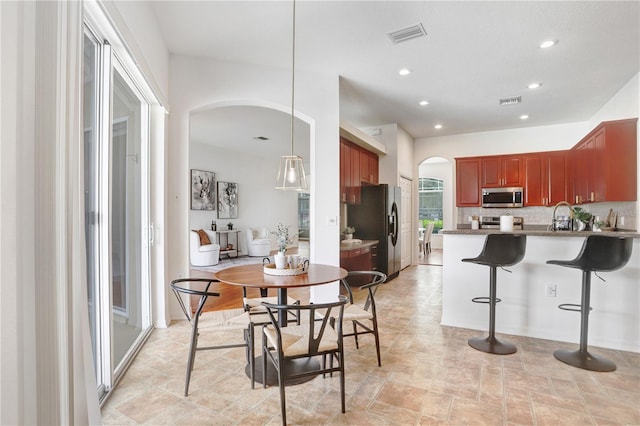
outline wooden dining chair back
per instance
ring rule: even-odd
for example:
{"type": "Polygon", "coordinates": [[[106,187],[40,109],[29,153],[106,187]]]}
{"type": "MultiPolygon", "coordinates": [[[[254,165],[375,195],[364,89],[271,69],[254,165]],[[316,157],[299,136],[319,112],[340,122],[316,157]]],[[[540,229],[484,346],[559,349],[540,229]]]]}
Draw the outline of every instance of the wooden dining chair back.
{"type": "Polygon", "coordinates": [[[219,297],[221,293],[209,291],[211,284],[219,280],[204,278],[182,278],[171,281],[170,286],[186,318],[192,326],[185,381],[184,396],[188,395],[191,374],[194,368],[196,351],[245,347],[247,359],[251,366],[251,386],[254,387],[253,348],[253,332],[254,328],[250,320],[249,314],[242,308],[202,312],[209,297],[219,297]],[[198,347],[198,339],[201,334],[229,331],[238,330],[243,332],[243,342],[220,345],[198,347]],[[198,301],[195,311],[191,308],[191,297],[196,297],[198,301]],[[203,289],[191,288],[198,286],[203,289]]]}
{"type": "MultiPolygon", "coordinates": [[[[286,425],[286,406],[285,387],[287,383],[305,377],[330,374],[340,372],[341,411],[345,413],[345,391],[344,358],[342,326],[342,320],[347,297],[340,295],[336,302],[304,305],[290,305],[264,304],[271,323],[263,328],[262,351],[262,359],[263,383],[266,388],[267,360],[271,363],[277,372],[280,395],[282,423],[286,425]],[[315,357],[322,358],[317,368],[294,369],[287,367],[288,362],[297,359],[315,357]],[[280,326],[277,319],[279,315],[286,315],[285,311],[294,311],[302,320],[299,325],[280,326]],[[330,361],[327,366],[326,357],[330,356],[330,361]],[[327,315],[320,315],[319,312],[327,312],[327,315]]],[[[307,363],[310,367],[315,364],[307,363]]]]}
{"type": "Polygon", "coordinates": [[[379,286],[385,282],[387,278],[386,274],[378,271],[349,271],[348,276],[341,280],[342,287],[340,292],[348,296],[349,300],[349,304],[345,307],[343,319],[345,324],[351,322],[353,331],[343,333],[344,337],[354,337],[357,349],[359,349],[359,343],[358,336],[365,334],[374,334],[378,366],[381,366],[380,344],[379,339],[377,313],[376,309],[375,296],[379,286]],[[358,291],[366,290],[368,292],[366,298],[363,302],[355,302],[350,280],[356,280],[360,283],[364,277],[366,280],[367,284],[357,286],[358,291]]]}

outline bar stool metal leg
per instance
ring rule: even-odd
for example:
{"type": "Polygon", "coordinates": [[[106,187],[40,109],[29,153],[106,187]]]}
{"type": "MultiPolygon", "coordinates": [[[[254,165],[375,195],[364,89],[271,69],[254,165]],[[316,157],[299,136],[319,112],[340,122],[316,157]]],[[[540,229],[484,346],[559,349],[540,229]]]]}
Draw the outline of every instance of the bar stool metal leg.
{"type": "Polygon", "coordinates": [[[497,298],[496,284],[497,272],[497,268],[492,266],[490,269],[490,285],[489,306],[490,310],[489,333],[489,337],[475,337],[468,340],[468,344],[475,349],[483,352],[501,355],[506,355],[518,352],[516,346],[509,342],[498,340],[495,336],[495,318],[497,298]]]}
{"type": "Polygon", "coordinates": [[[615,363],[603,357],[592,354],[588,351],[588,329],[590,306],[591,271],[583,271],[582,284],[582,290],[580,310],[581,314],[580,343],[579,350],[575,351],[567,350],[556,350],[554,353],[555,358],[567,364],[580,368],[592,371],[604,372],[608,372],[616,370],[615,363]]]}

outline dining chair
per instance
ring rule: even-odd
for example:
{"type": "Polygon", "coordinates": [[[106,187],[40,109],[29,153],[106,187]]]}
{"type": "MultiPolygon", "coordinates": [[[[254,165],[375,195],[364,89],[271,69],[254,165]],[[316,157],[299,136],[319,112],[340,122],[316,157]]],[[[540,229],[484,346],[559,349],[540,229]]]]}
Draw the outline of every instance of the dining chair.
{"type": "Polygon", "coordinates": [[[386,274],[378,271],[349,271],[347,277],[341,280],[342,288],[340,292],[348,296],[349,304],[345,306],[343,320],[345,324],[351,322],[353,328],[353,332],[343,333],[344,337],[354,337],[357,349],[359,349],[359,343],[358,336],[365,334],[374,334],[378,366],[381,366],[381,359],[375,296],[379,286],[385,282],[387,278],[386,274]],[[365,290],[369,291],[363,303],[355,303],[352,288],[349,281],[357,278],[360,280],[364,277],[367,277],[367,284],[355,287],[360,291],[365,290]]]}
{"type": "Polygon", "coordinates": [[[433,232],[434,226],[434,222],[429,222],[426,229],[425,228],[423,239],[423,247],[425,256],[429,253],[431,252],[431,237],[433,232]]]}
{"type": "Polygon", "coordinates": [[[344,309],[348,299],[340,294],[336,302],[304,305],[283,305],[264,303],[271,323],[263,327],[262,340],[262,358],[263,386],[266,387],[267,360],[271,363],[277,372],[281,406],[282,424],[286,425],[286,404],[285,387],[287,383],[302,378],[339,372],[340,376],[341,410],[345,414],[345,391],[344,358],[342,324],[344,309]],[[283,311],[287,312],[292,311],[297,313],[298,317],[303,316],[304,320],[298,325],[279,326],[277,315],[282,315],[283,311]],[[306,363],[307,368],[299,369],[289,368],[288,365],[295,360],[315,357],[321,358],[321,363],[316,364],[312,362],[306,363]],[[327,355],[331,357],[328,367],[326,360],[327,355]],[[327,312],[327,315],[319,315],[319,311],[327,312]]]}
{"type": "Polygon", "coordinates": [[[255,382],[253,350],[254,335],[254,327],[247,312],[243,308],[227,309],[206,312],[202,312],[208,297],[219,297],[221,293],[209,291],[211,284],[219,281],[215,279],[203,278],[180,278],[172,281],[170,285],[186,318],[192,327],[185,382],[184,396],[188,396],[190,377],[194,367],[196,351],[242,347],[246,347],[246,355],[251,367],[251,385],[254,389],[255,382]],[[242,330],[244,339],[243,343],[198,347],[198,338],[203,333],[226,332],[224,331],[242,330]],[[192,296],[199,297],[195,311],[192,310],[190,302],[192,296]],[[190,285],[199,283],[204,286],[203,290],[192,289],[190,285]],[[187,304],[182,296],[186,296],[187,304]]]}
{"type": "MultiPolygon", "coordinates": [[[[247,291],[247,287],[242,287],[243,297],[243,306],[246,312],[248,312],[250,320],[254,328],[257,326],[262,326],[270,323],[266,307],[262,304],[264,303],[278,304],[278,300],[277,296],[268,296],[268,288],[259,288],[260,297],[248,297],[247,291]]],[[[299,318],[294,312],[286,312],[291,318],[288,320],[292,322],[300,323],[299,318]]],[[[292,305],[299,305],[300,301],[291,297],[287,296],[287,304],[292,305]]],[[[255,360],[255,345],[252,345],[250,349],[250,357],[255,360]]],[[[250,364],[251,372],[251,377],[255,377],[255,362],[250,364]]],[[[252,379],[252,390],[255,382],[252,379]]]]}

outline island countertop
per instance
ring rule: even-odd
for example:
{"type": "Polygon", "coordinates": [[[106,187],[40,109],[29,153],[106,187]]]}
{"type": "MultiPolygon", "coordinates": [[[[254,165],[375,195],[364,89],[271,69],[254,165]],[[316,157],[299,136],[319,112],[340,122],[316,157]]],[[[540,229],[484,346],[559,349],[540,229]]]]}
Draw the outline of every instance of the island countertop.
{"type": "MultiPolygon", "coordinates": [[[[591,235],[599,235],[625,237],[640,238],[640,233],[634,230],[621,229],[616,231],[553,231],[542,229],[528,229],[526,228],[522,230],[514,230],[509,233],[524,234],[528,236],[559,237],[585,237],[591,235]]],[[[447,235],[484,235],[503,232],[498,229],[483,229],[459,228],[461,229],[449,230],[444,230],[440,233],[447,235]]]]}

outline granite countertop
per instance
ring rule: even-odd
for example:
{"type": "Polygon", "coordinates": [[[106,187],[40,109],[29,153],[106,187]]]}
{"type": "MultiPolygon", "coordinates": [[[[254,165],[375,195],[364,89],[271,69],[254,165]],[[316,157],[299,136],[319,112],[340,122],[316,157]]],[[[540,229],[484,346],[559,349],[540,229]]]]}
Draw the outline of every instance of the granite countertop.
{"type": "MultiPolygon", "coordinates": [[[[625,237],[640,238],[640,234],[635,230],[620,229],[616,231],[550,231],[541,226],[536,226],[528,229],[525,224],[525,229],[511,231],[515,234],[523,234],[533,236],[567,237],[585,237],[591,235],[595,235],[618,236],[625,237]]],[[[445,230],[441,231],[442,234],[459,235],[485,235],[493,233],[500,233],[500,229],[482,229],[476,230],[466,227],[454,230],[445,230]]]]}
{"type": "Polygon", "coordinates": [[[364,248],[365,247],[369,247],[379,243],[379,240],[362,240],[362,243],[356,243],[358,244],[350,243],[342,243],[346,240],[342,240],[340,246],[340,250],[342,251],[346,251],[364,248]]]}

